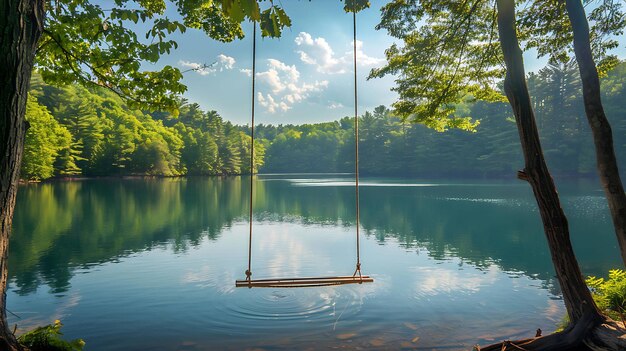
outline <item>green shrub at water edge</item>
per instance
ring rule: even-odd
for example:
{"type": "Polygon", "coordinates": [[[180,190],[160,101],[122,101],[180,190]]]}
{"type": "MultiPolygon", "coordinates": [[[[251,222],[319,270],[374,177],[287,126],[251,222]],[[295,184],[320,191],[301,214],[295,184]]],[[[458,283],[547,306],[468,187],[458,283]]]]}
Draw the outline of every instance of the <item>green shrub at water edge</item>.
{"type": "Polygon", "coordinates": [[[86,343],[81,339],[77,339],[69,341],[61,339],[62,334],[60,331],[62,324],[59,320],[55,320],[54,324],[49,325],[37,328],[20,336],[18,340],[21,344],[27,347],[32,351],[81,351],[86,343]]]}
{"type": "Polygon", "coordinates": [[[598,308],[614,320],[625,321],[626,303],[626,271],[617,269],[609,271],[609,276],[607,280],[603,278],[597,278],[593,276],[587,278],[586,282],[592,293],[598,308]]]}
{"type": "MultiPolygon", "coordinates": [[[[592,293],[592,296],[596,304],[601,311],[612,319],[618,321],[626,322],[626,271],[618,269],[609,270],[609,276],[607,280],[603,278],[598,278],[591,276],[586,279],[586,283],[592,293]]],[[[558,326],[556,332],[564,330],[570,322],[567,314],[558,326]]]]}

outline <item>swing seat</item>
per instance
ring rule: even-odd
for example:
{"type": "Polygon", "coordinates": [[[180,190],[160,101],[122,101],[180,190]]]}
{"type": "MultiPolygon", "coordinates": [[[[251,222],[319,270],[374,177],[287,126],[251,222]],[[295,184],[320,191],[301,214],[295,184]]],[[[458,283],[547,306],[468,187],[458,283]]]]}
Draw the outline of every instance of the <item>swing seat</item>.
{"type": "Polygon", "coordinates": [[[289,288],[300,287],[317,287],[339,285],[369,283],[374,282],[372,277],[365,275],[360,276],[342,276],[320,277],[294,278],[266,279],[242,280],[236,280],[236,287],[246,287],[250,288],[255,287],[289,288]]]}

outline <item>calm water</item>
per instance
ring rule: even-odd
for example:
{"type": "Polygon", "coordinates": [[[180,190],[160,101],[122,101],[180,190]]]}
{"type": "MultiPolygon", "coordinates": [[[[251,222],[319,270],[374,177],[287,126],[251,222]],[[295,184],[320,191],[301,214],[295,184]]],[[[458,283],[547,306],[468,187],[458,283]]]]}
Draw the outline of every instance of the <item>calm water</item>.
{"type": "MultiPolygon", "coordinates": [[[[19,191],[11,243],[8,308],[22,318],[8,316],[22,330],[61,318],[67,338],[85,338],[88,350],[233,350],[254,349],[277,350],[344,348],[469,349],[473,344],[534,335],[535,328],[552,331],[564,313],[538,214],[529,187],[521,182],[455,181],[451,182],[378,179],[362,180],[362,270],[376,279],[373,284],[301,289],[235,289],[234,280],[243,278],[247,263],[247,239],[248,177],[146,180],[95,180],[22,186],[19,191]]],[[[332,275],[352,274],[355,262],[354,191],[349,177],[338,175],[264,175],[256,178],[253,277],[332,275]]],[[[606,203],[596,182],[561,183],[560,192],[570,221],[575,249],[585,274],[601,275],[620,264],[606,203]]]]}

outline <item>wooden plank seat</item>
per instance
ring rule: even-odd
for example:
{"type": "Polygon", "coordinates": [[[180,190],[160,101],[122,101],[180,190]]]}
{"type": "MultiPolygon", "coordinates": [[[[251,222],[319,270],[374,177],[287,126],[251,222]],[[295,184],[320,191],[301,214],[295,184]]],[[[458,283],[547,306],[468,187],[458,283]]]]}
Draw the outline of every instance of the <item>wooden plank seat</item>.
{"type": "Polygon", "coordinates": [[[293,278],[267,279],[241,280],[236,280],[236,287],[246,287],[250,288],[255,287],[269,287],[280,288],[303,287],[316,287],[337,285],[369,283],[374,282],[372,277],[365,275],[360,276],[343,276],[321,277],[293,278]]]}

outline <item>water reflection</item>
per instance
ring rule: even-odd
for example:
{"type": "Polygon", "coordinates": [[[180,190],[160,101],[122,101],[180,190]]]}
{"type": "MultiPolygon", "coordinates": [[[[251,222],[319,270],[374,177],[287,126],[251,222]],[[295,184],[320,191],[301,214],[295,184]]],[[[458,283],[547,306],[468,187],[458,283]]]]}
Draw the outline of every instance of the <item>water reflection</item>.
{"type": "MultiPolygon", "coordinates": [[[[147,180],[91,181],[40,184],[21,187],[17,203],[9,266],[11,283],[19,294],[30,294],[42,283],[48,285],[54,293],[62,293],[69,288],[73,270],[112,261],[135,252],[148,251],[171,243],[173,252],[183,252],[199,244],[204,237],[214,240],[235,222],[246,219],[248,204],[248,181],[243,177],[147,180]]],[[[482,183],[470,185],[457,183],[405,182],[372,179],[365,182],[361,192],[362,226],[365,234],[384,244],[391,239],[408,249],[425,248],[431,257],[441,260],[457,256],[464,262],[483,268],[495,262],[503,271],[520,272],[551,284],[553,271],[539,219],[529,189],[522,184],[482,183]]],[[[293,222],[348,227],[353,226],[355,213],[353,188],[334,184],[351,184],[347,178],[296,178],[281,176],[260,176],[255,185],[255,203],[256,219],[262,222],[293,222]]],[[[562,190],[564,205],[569,215],[575,249],[586,274],[601,274],[620,263],[604,201],[596,189],[588,186],[573,185],[562,190]]],[[[290,246],[298,260],[287,262],[280,256],[273,257],[274,267],[293,267],[295,273],[307,254],[303,247],[290,246]]],[[[276,233],[277,237],[258,242],[258,251],[269,245],[284,245],[290,233],[276,233]]]]}
{"type": "Polygon", "coordinates": [[[31,185],[21,188],[17,203],[11,244],[10,265],[11,277],[22,295],[35,290],[40,283],[48,284],[55,292],[62,292],[68,289],[72,269],[110,261],[137,251],[150,250],[171,241],[175,243],[174,250],[178,251],[197,244],[203,235],[214,238],[240,214],[241,204],[237,196],[241,191],[238,179],[223,182],[212,180],[200,182],[189,182],[173,180],[158,181],[92,181],[31,185]]]}
{"type": "MultiPolygon", "coordinates": [[[[234,289],[234,280],[242,278],[247,260],[247,220],[249,179],[236,177],[145,180],[94,180],[21,186],[11,241],[8,306],[23,319],[9,318],[22,330],[62,318],[67,338],[85,337],[91,350],[109,350],[304,349],[313,345],[324,349],[333,347],[394,349],[405,348],[468,349],[476,343],[530,336],[536,328],[551,331],[565,313],[554,282],[552,267],[531,191],[522,183],[408,181],[368,178],[361,190],[363,272],[374,276],[375,284],[309,289],[234,289]]],[[[347,176],[293,176],[270,175],[258,177],[255,184],[255,230],[253,244],[253,271],[255,277],[334,275],[352,274],[354,267],[354,191],[347,176]]],[[[601,274],[620,263],[605,203],[594,183],[564,184],[560,189],[572,228],[575,248],[585,274],[601,274]]]]}

